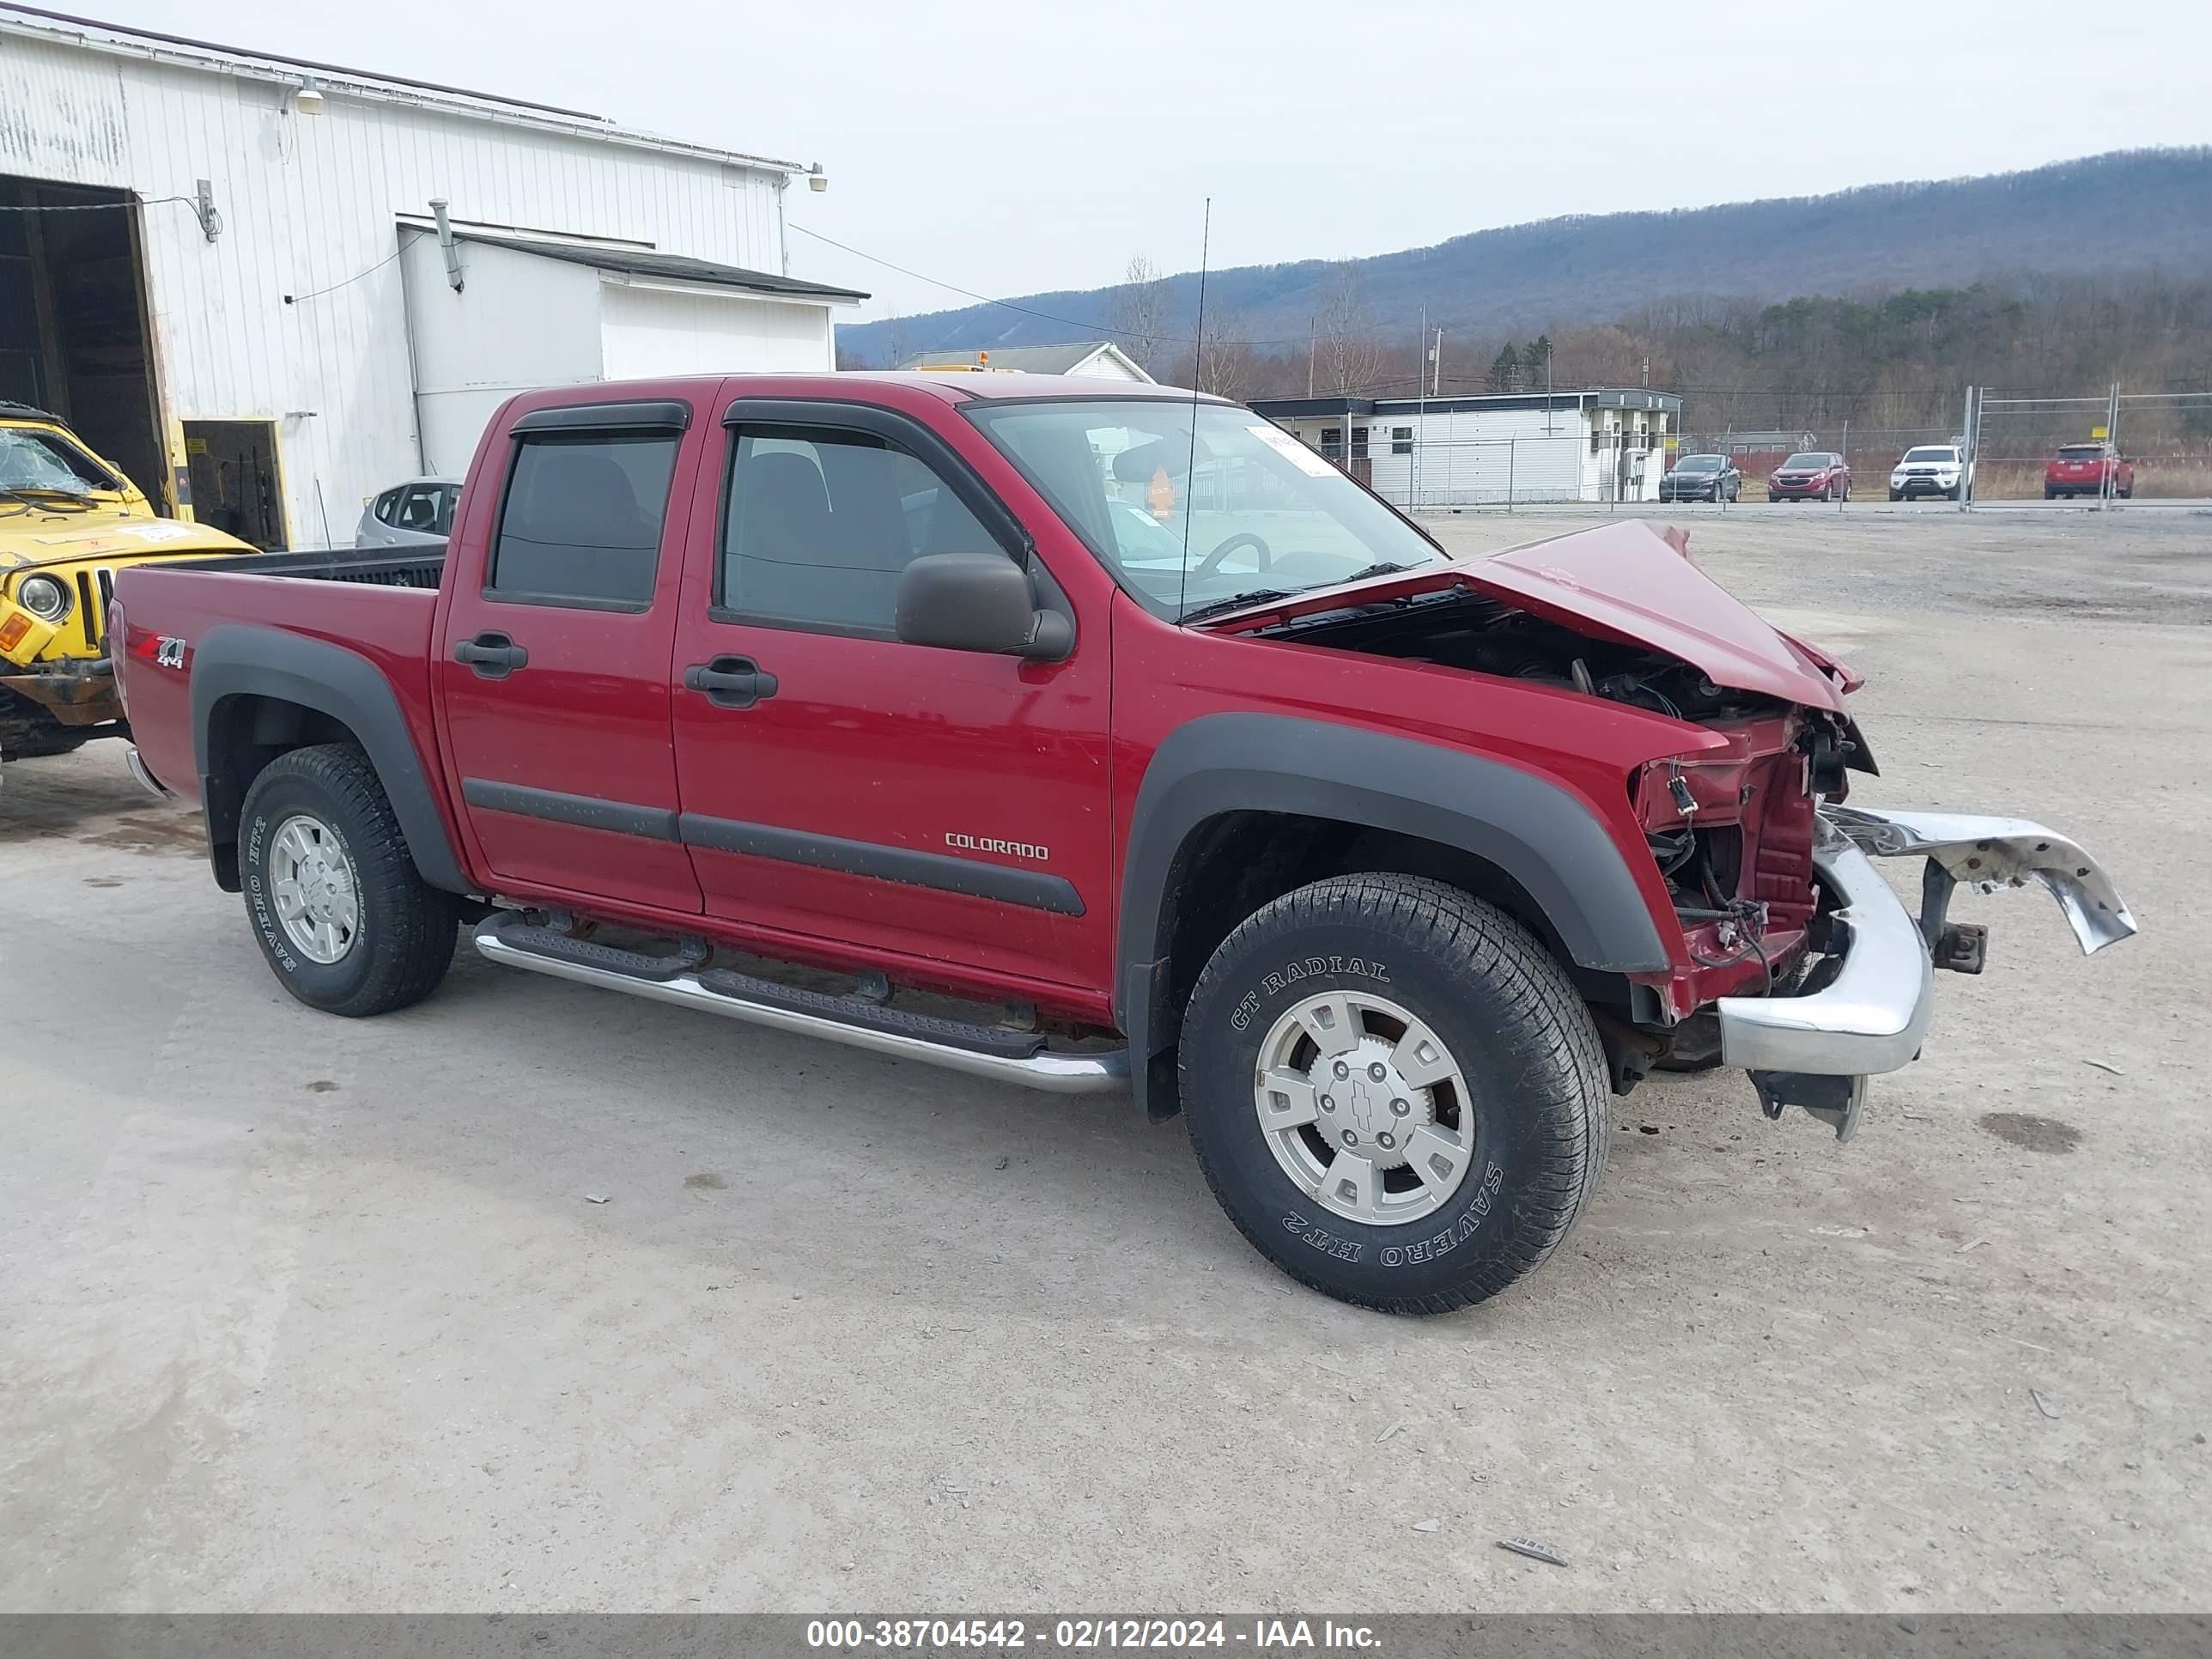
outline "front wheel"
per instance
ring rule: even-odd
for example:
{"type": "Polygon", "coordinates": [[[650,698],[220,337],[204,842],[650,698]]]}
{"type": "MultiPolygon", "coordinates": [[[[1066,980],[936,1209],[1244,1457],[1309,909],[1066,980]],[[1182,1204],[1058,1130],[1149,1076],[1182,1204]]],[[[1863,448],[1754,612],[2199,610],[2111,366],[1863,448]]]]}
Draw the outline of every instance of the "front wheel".
{"type": "Polygon", "coordinates": [[[301,748],[280,756],[258,775],[244,802],[238,842],[239,866],[248,914],[265,958],[289,993],[313,1008],[348,1017],[368,1017],[406,1006],[428,995],[442,980],[455,950],[459,918],[459,900],[422,880],[386,793],[364,752],[348,744],[301,748]]]}
{"type": "Polygon", "coordinates": [[[1400,1314],[1444,1312],[1495,1295],[1536,1267],[1556,1248],[1596,1185],[1610,1126],[1601,1048],[1588,1011],[1561,969],[1526,928],[1491,905],[1438,881],[1382,873],[1325,879],[1275,900],[1237,927],[1209,961],[1187,1009],[1179,1056],[1182,1099],[1200,1166],[1231,1220],[1261,1253],[1296,1279],[1346,1302],[1400,1314]]]}

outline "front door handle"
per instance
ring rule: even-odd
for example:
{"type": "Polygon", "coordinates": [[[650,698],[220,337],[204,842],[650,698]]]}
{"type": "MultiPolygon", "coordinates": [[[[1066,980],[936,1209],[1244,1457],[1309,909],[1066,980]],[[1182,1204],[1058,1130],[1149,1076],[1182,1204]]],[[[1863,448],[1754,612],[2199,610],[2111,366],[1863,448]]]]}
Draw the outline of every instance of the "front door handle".
{"type": "Polygon", "coordinates": [[[506,633],[489,630],[458,643],[454,648],[454,659],[470,665],[479,678],[504,679],[515,669],[526,665],[529,659],[526,649],[514,642],[506,633]]]}
{"type": "Polygon", "coordinates": [[[719,708],[745,708],[777,694],[779,684],[775,675],[761,670],[753,659],[743,656],[724,655],[686,667],[683,683],[687,689],[702,693],[719,708]]]}

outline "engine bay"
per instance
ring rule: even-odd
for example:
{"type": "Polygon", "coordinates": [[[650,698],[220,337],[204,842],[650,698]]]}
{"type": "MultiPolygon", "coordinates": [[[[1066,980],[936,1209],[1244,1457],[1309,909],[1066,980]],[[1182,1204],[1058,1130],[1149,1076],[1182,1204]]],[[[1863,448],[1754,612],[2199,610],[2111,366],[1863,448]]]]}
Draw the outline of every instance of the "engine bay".
{"type": "Polygon", "coordinates": [[[1466,587],[1305,616],[1254,631],[1253,636],[1334,647],[1548,684],[1692,722],[1717,722],[1778,713],[1790,706],[1773,697],[1717,685],[1697,668],[1676,658],[1641,647],[1590,637],[1466,587]]]}

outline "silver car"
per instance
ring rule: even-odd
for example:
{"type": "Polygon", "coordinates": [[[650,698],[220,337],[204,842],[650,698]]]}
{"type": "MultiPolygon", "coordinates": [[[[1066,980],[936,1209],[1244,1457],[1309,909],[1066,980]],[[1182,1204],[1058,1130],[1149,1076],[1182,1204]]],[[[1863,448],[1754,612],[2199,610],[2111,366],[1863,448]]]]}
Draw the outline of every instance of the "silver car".
{"type": "Polygon", "coordinates": [[[358,547],[403,546],[441,544],[448,538],[461,486],[459,479],[424,477],[407,480],[368,500],[357,527],[356,543],[358,547]]]}

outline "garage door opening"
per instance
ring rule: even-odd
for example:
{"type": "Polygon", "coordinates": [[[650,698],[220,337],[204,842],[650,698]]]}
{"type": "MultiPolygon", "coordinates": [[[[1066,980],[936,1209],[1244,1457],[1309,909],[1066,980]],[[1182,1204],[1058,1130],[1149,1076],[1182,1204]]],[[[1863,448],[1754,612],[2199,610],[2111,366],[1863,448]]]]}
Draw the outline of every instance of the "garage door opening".
{"type": "Polygon", "coordinates": [[[122,470],[165,514],[176,511],[173,484],[167,465],[149,327],[137,198],[126,191],[64,185],[0,173],[0,397],[47,410],[67,421],[91,447],[122,470]]]}
{"type": "Polygon", "coordinates": [[[182,423],[195,517],[199,523],[226,532],[265,551],[288,546],[283,509],[275,425],[265,421],[185,421],[182,423]]]}

